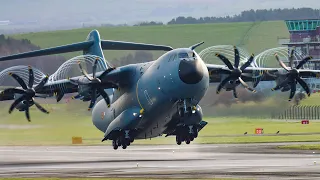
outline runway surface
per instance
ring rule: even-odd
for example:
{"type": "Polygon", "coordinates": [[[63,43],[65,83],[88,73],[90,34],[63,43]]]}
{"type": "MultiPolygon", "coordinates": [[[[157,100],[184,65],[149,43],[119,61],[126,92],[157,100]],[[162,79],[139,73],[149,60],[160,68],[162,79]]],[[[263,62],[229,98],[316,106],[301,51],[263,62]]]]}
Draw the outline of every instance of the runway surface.
{"type": "Polygon", "coordinates": [[[12,146],[0,147],[0,177],[135,177],[170,178],[199,178],[222,177],[233,177],[263,179],[320,179],[320,151],[292,151],[275,149],[275,147],[284,144],[279,143],[275,144],[254,144],[232,145],[181,145],[145,146],[133,145],[124,150],[122,149],[114,150],[109,146],[57,146],[53,147],[41,146],[12,146]]]}

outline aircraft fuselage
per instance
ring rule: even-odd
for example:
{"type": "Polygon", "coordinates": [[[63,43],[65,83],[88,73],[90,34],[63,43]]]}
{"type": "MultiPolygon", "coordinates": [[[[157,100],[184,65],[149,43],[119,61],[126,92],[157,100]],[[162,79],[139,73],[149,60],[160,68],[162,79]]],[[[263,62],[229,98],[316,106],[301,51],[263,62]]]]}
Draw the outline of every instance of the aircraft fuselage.
{"type": "MultiPolygon", "coordinates": [[[[179,107],[184,104],[186,99],[189,105],[196,106],[205,94],[209,86],[209,76],[207,68],[205,64],[195,52],[189,49],[176,49],[165,54],[155,61],[146,63],[124,66],[117,70],[124,70],[129,71],[127,79],[128,83],[117,89],[114,92],[112,105],[108,108],[105,102],[102,100],[98,102],[93,110],[93,124],[107,136],[113,129],[140,129],[134,139],[141,139],[155,137],[161,135],[168,128],[167,124],[174,119],[173,117],[178,113],[179,107]],[[188,57],[182,58],[184,53],[195,53],[193,58],[188,57]],[[118,120],[119,117],[125,118],[118,120]],[[120,121],[116,124],[114,121],[120,121]]],[[[194,117],[194,124],[199,123],[199,118],[194,117]]]]}

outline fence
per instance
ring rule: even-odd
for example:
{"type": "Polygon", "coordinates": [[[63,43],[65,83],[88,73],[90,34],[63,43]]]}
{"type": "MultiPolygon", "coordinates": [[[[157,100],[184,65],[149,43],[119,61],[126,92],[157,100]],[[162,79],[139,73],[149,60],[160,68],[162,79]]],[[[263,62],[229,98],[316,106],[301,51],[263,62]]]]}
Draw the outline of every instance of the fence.
{"type": "Polygon", "coordinates": [[[311,119],[309,120],[316,119],[320,119],[320,106],[302,106],[296,105],[290,107],[283,112],[279,114],[272,114],[271,117],[273,119],[311,119]]]}

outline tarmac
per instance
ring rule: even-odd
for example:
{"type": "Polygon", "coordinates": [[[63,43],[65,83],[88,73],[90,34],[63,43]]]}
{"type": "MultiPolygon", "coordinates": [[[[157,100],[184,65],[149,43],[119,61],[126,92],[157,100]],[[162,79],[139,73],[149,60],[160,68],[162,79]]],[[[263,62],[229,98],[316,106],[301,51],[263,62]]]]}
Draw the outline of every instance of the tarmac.
{"type": "Polygon", "coordinates": [[[264,143],[262,144],[225,144],[203,145],[192,144],[188,145],[184,144],[180,146],[176,145],[166,145],[152,146],[132,145],[125,150],[121,149],[113,150],[111,146],[31,146],[4,146],[0,147],[0,177],[111,177],[133,177],[156,178],[214,178],[218,177],[235,178],[272,179],[320,179],[320,151],[288,150],[276,149],[278,145],[295,144],[293,143],[264,143]]]}

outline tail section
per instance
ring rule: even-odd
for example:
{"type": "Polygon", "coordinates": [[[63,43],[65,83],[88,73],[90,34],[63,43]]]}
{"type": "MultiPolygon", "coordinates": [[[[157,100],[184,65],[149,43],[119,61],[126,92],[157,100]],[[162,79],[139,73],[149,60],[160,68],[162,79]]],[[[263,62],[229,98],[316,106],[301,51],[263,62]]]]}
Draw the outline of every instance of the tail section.
{"type": "MultiPolygon", "coordinates": [[[[83,54],[87,54],[94,55],[98,56],[104,59],[103,50],[156,50],[169,51],[173,49],[173,48],[169,46],[159,45],[148,44],[128,42],[121,41],[105,40],[101,40],[98,30],[92,30],[89,34],[86,41],[55,47],[33,51],[12,55],[8,56],[0,57],[0,62],[3,61],[18,59],[49,55],[65,53],[79,51],[83,51],[83,54]]],[[[110,67],[110,65],[106,64],[106,69],[110,67]]]]}

